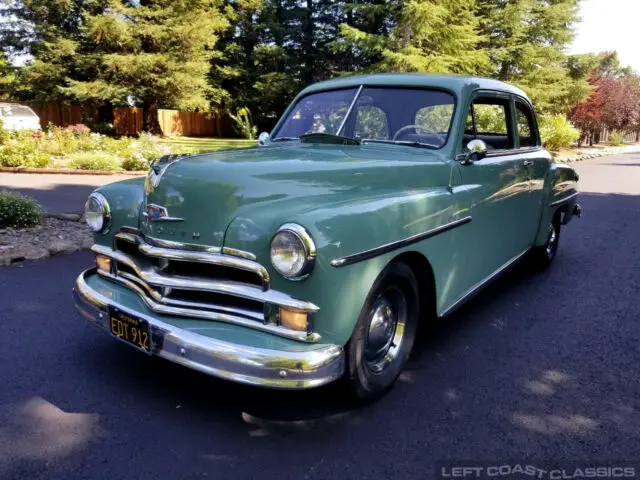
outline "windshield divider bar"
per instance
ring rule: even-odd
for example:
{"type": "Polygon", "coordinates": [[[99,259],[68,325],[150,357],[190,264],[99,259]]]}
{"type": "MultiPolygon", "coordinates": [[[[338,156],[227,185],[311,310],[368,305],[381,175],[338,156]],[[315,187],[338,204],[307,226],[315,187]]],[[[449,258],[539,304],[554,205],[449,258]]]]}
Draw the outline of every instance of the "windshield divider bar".
{"type": "Polygon", "coordinates": [[[340,126],[336,133],[336,135],[340,135],[342,130],[344,127],[357,101],[363,89],[363,85],[360,85],[360,86],[353,99],[340,126]]]}

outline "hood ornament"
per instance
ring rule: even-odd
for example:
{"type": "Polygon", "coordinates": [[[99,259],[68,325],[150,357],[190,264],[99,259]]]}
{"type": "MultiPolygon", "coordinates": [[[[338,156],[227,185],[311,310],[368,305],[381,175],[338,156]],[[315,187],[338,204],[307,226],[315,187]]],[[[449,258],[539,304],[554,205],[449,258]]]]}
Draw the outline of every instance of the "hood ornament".
{"type": "Polygon", "coordinates": [[[168,212],[166,208],[162,206],[154,204],[147,204],[146,209],[143,214],[147,219],[152,222],[163,221],[183,221],[183,218],[169,216],[168,212]]]}
{"type": "Polygon", "coordinates": [[[145,180],[145,190],[146,194],[151,193],[159,184],[162,177],[168,168],[187,156],[187,154],[180,154],[178,155],[165,155],[152,162],[150,170],[145,180]]]}

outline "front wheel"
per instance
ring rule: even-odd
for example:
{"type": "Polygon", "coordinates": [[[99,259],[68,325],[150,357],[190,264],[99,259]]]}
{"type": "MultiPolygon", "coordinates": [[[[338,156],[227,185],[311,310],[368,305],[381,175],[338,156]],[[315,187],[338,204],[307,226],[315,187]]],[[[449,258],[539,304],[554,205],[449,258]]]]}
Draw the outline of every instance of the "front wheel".
{"type": "Polygon", "coordinates": [[[347,347],[347,378],[350,389],[360,400],[373,400],[384,394],[395,382],[407,361],[414,343],[418,320],[418,287],[416,278],[411,269],[404,263],[398,262],[389,265],[380,275],[374,284],[360,314],[355,328],[347,347]]]}
{"type": "Polygon", "coordinates": [[[561,226],[560,215],[558,212],[554,217],[548,228],[548,234],[546,243],[542,246],[536,247],[532,250],[532,259],[534,267],[539,270],[543,270],[549,267],[555,258],[560,238],[560,230],[561,226]]]}

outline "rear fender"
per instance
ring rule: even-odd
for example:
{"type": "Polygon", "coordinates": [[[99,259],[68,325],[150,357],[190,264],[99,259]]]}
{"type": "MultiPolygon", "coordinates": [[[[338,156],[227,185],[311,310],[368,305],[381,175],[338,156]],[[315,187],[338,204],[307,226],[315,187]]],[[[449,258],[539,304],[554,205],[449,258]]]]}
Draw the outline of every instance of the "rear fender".
{"type": "Polygon", "coordinates": [[[578,191],[577,184],[579,177],[575,170],[567,165],[554,163],[550,167],[545,179],[544,190],[544,195],[542,201],[542,212],[536,237],[534,241],[534,246],[540,246],[546,243],[548,235],[548,225],[559,212],[562,216],[561,220],[562,224],[567,224],[575,214],[579,213],[579,207],[577,207],[578,191]]]}

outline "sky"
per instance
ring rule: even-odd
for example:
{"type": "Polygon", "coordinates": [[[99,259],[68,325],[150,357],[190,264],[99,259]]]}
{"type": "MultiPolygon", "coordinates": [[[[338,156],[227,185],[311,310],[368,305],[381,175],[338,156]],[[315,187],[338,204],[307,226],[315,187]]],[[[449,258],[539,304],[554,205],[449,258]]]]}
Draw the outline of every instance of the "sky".
{"type": "Polygon", "coordinates": [[[598,52],[617,49],[622,66],[630,65],[636,72],[640,73],[640,0],[582,0],[580,8],[581,23],[577,25],[576,31],[577,35],[569,49],[569,53],[577,53],[598,52]]]}

